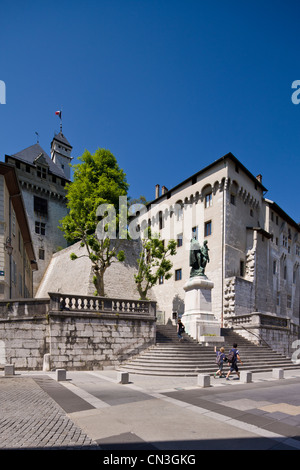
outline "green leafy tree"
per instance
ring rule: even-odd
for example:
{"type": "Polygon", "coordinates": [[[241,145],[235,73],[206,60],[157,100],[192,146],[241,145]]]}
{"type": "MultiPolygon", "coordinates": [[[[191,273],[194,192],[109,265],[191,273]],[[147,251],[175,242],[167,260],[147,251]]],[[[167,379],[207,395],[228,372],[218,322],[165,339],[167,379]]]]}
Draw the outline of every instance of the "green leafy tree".
{"type": "Polygon", "coordinates": [[[169,257],[176,254],[176,247],[177,245],[175,240],[170,240],[166,246],[164,246],[164,242],[157,236],[151,237],[151,230],[149,227],[148,232],[148,238],[142,238],[142,249],[139,256],[138,263],[138,273],[134,277],[141,300],[146,300],[148,290],[156,284],[161,277],[165,279],[170,279],[172,275],[170,271],[172,268],[172,263],[169,257]]]}
{"type": "MultiPolygon", "coordinates": [[[[73,182],[67,185],[68,214],[61,221],[61,228],[67,241],[71,243],[79,241],[87,250],[87,255],[91,261],[94,275],[93,280],[96,290],[96,295],[104,296],[104,274],[108,267],[115,261],[123,261],[125,257],[124,252],[119,249],[117,237],[111,237],[111,233],[115,234],[118,226],[120,210],[118,197],[127,195],[128,186],[125,173],[119,167],[116,159],[111,152],[105,149],[98,149],[93,155],[86,151],[79,159],[82,163],[73,166],[74,172],[73,182]],[[102,222],[104,235],[100,237],[98,227],[102,222]],[[115,217],[106,217],[108,212],[112,213],[115,217]],[[99,208],[103,208],[99,216],[99,208]]],[[[71,253],[71,260],[77,259],[77,254],[71,253]]]]}

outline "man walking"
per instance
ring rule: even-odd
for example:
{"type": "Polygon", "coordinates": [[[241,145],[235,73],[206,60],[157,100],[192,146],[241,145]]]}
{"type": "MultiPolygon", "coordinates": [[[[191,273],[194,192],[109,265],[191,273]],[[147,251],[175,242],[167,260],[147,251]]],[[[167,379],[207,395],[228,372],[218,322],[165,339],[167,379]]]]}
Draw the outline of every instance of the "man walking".
{"type": "Polygon", "coordinates": [[[238,376],[238,380],[240,377],[240,373],[238,369],[238,366],[237,361],[238,361],[242,364],[243,364],[240,357],[239,352],[239,351],[237,348],[237,344],[235,343],[234,342],[233,347],[229,352],[227,356],[227,359],[230,364],[230,369],[227,374],[226,379],[227,380],[229,380],[229,375],[230,377],[231,372],[235,371],[238,376]]]}

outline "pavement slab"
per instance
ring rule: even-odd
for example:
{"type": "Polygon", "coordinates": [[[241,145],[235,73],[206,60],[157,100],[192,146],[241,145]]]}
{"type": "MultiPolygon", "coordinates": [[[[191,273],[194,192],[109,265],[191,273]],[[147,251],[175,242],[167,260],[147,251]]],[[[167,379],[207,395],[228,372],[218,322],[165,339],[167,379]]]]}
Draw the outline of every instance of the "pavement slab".
{"type": "Polygon", "coordinates": [[[101,451],[104,456],[106,451],[185,452],[195,452],[207,450],[300,450],[300,400],[300,371],[289,371],[285,379],[274,380],[271,374],[253,374],[253,382],[245,384],[233,379],[229,381],[212,380],[209,388],[198,387],[196,377],[153,377],[131,374],[128,385],[117,382],[117,370],[100,371],[67,371],[67,380],[58,383],[55,372],[19,372],[13,377],[0,377],[0,449],[73,450],[101,451]]]}

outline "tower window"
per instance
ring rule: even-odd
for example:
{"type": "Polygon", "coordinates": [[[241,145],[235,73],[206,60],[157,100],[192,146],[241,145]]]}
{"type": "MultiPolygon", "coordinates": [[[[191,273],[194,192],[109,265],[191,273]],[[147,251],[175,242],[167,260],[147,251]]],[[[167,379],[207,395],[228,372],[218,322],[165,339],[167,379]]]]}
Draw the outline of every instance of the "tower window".
{"type": "Polygon", "coordinates": [[[39,166],[37,166],[37,176],[41,178],[46,179],[47,173],[46,168],[39,166]]]}
{"type": "Polygon", "coordinates": [[[43,235],[45,235],[45,223],[44,223],[37,221],[35,223],[35,233],[43,235]]]}
{"type": "Polygon", "coordinates": [[[41,198],[37,196],[34,196],[34,212],[38,215],[43,217],[47,217],[48,213],[48,204],[46,199],[41,198]]]}

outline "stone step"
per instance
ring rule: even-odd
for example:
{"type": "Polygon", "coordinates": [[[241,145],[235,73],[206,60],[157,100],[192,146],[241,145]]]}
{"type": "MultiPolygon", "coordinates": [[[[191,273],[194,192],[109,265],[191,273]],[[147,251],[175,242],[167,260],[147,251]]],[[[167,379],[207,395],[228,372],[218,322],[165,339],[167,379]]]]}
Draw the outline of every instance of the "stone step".
{"type": "MultiPolygon", "coordinates": [[[[217,367],[215,360],[216,355],[212,346],[203,346],[199,344],[192,338],[185,334],[184,341],[179,343],[175,325],[157,325],[157,340],[156,345],[152,346],[136,357],[119,366],[118,370],[125,370],[132,373],[149,375],[172,376],[194,376],[200,373],[215,374],[217,367]]],[[[263,372],[272,370],[273,368],[294,369],[299,369],[300,365],[296,365],[288,358],[277,352],[273,351],[266,345],[259,346],[254,344],[230,330],[223,330],[222,334],[225,340],[225,351],[229,350],[236,341],[244,365],[239,365],[239,369],[257,372],[263,372]]],[[[225,364],[225,371],[228,370],[228,364],[225,364]]]]}

